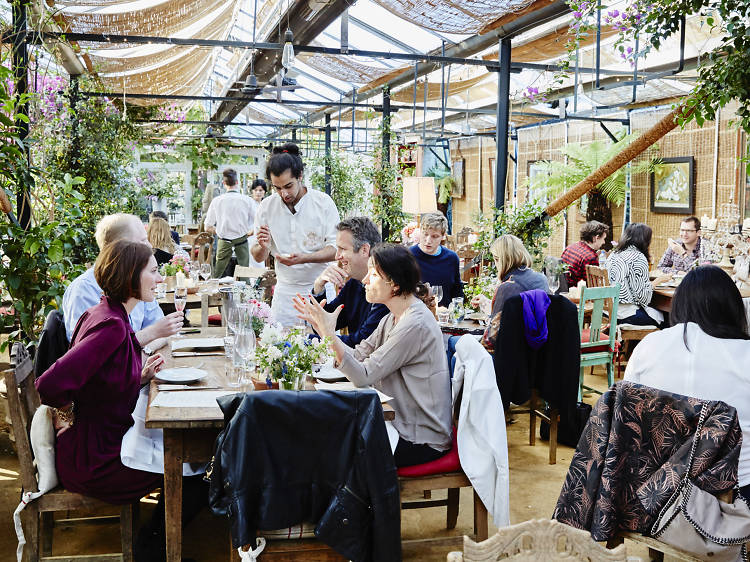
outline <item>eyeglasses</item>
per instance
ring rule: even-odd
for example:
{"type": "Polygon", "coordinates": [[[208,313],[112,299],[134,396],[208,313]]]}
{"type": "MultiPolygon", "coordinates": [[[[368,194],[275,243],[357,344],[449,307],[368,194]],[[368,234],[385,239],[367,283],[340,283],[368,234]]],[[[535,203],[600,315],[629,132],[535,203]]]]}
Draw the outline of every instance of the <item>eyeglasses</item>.
{"type": "Polygon", "coordinates": [[[693,232],[697,232],[697,230],[695,229],[680,229],[679,232],[682,233],[693,232]]]}

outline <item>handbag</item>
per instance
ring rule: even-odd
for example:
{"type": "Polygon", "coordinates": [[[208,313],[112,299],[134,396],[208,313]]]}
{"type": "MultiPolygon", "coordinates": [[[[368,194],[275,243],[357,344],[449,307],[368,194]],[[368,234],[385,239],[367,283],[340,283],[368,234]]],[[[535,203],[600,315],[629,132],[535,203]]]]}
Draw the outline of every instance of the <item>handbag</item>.
{"type": "Polygon", "coordinates": [[[733,503],[725,502],[695,485],[689,478],[699,437],[703,426],[707,408],[704,403],[699,419],[692,445],[686,472],[678,487],[662,509],[652,527],[651,532],[652,537],[705,560],[726,562],[747,561],[746,542],[750,540],[750,507],[744,497],[739,494],[739,488],[735,486],[735,498],[733,503]]]}

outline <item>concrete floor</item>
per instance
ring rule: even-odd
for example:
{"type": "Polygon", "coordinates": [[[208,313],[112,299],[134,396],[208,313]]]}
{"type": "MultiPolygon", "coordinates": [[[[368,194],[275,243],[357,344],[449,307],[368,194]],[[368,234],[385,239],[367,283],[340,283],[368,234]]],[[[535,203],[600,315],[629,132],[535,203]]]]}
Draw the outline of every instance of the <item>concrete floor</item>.
{"type": "MultiPolygon", "coordinates": [[[[557,452],[557,465],[548,465],[548,442],[538,441],[534,447],[528,446],[528,415],[521,415],[508,428],[511,522],[516,523],[535,518],[549,518],[553,511],[574,450],[559,444],[557,452]]],[[[12,522],[12,514],[18,502],[20,491],[20,482],[18,478],[18,462],[6,428],[0,426],[0,534],[0,562],[15,560],[16,539],[12,522]]],[[[462,489],[458,528],[449,532],[445,530],[445,507],[405,511],[402,515],[402,535],[404,539],[469,534],[473,529],[472,495],[470,489],[462,489]]],[[[228,527],[225,520],[206,511],[193,521],[184,534],[183,556],[188,556],[202,562],[227,560],[228,527]]],[[[91,554],[119,550],[119,527],[103,525],[88,529],[82,528],[56,530],[53,555],[82,553],[91,554]]],[[[411,547],[404,550],[404,560],[444,561],[449,550],[460,550],[460,546],[444,546],[428,549],[411,547]]],[[[603,374],[587,378],[590,385],[603,390],[606,386],[606,378],[603,374]]],[[[140,517],[148,516],[153,506],[143,503],[140,517]]],[[[598,396],[594,395],[585,400],[593,403],[598,396]]],[[[491,523],[490,536],[497,529],[491,523]]],[[[633,550],[629,544],[628,554],[636,554],[633,550]]]]}

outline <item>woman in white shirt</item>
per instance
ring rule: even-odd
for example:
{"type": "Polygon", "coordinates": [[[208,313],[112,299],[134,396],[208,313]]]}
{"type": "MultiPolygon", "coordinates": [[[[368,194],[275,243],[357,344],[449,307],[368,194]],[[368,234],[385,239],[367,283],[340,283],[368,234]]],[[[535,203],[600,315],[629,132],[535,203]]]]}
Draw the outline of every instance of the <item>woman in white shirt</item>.
{"type": "Polygon", "coordinates": [[[671,278],[671,274],[657,277],[653,283],[649,280],[649,248],[652,236],[652,229],[644,223],[631,223],[626,227],[616,248],[606,262],[609,278],[611,285],[619,284],[620,288],[618,312],[618,323],[623,324],[660,326],[664,319],[662,313],[655,309],[648,306],[652,297],[654,286],[671,278]]]}
{"type": "Polygon", "coordinates": [[[702,266],[688,273],[676,291],[673,299],[671,315],[672,327],[648,335],[635,349],[628,363],[625,375],[626,380],[670,392],[702,399],[723,401],[737,410],[743,434],[738,473],[742,495],[750,499],[750,369],[750,339],[746,315],[740,292],[727,274],[717,266],[702,266]]]}

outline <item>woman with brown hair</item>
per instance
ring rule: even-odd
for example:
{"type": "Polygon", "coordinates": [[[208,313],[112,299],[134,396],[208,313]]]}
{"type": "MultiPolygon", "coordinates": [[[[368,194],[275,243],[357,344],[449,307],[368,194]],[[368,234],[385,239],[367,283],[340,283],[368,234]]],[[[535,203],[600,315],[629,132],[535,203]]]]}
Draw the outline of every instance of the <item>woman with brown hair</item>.
{"type": "Polygon", "coordinates": [[[67,490],[94,497],[115,504],[131,503],[161,485],[162,475],[131,469],[122,464],[120,457],[122,438],[133,422],[132,415],[141,385],[146,384],[162,366],[165,359],[157,353],[143,362],[140,346],[127,317],[139,301],[152,302],[155,298],[156,284],[162,281],[155,259],[147,245],[120,239],[105,246],[97,258],[94,269],[95,278],[104,293],[99,304],[85,311],[76,325],[69,351],[52,365],[36,382],[42,402],[57,409],[55,427],[57,431],[56,466],[60,481],[67,490]]]}

